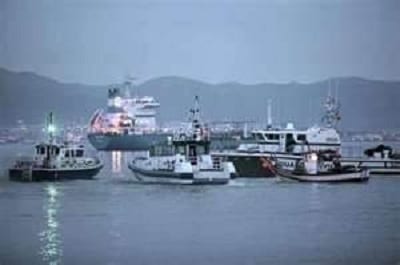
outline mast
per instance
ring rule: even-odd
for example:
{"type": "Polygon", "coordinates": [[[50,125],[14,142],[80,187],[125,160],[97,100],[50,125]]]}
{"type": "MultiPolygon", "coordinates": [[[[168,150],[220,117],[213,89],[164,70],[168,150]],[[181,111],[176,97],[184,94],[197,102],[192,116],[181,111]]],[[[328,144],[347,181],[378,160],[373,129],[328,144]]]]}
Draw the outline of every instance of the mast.
{"type": "MultiPolygon", "coordinates": [[[[126,81],[124,82],[125,90],[125,96],[126,98],[130,98],[131,96],[131,89],[132,91],[134,81],[138,79],[135,77],[133,77],[129,75],[126,77],[126,81]]],[[[138,96],[136,92],[136,95],[134,96],[138,96]]],[[[136,90],[134,91],[137,92],[136,90]]]]}
{"type": "Polygon", "coordinates": [[[340,114],[340,104],[338,100],[339,99],[332,96],[330,86],[330,81],[329,84],[328,96],[325,101],[324,105],[325,113],[322,118],[322,122],[326,127],[331,128],[336,128],[338,123],[341,119],[340,114]]]}
{"type": "Polygon", "coordinates": [[[268,99],[267,108],[267,129],[271,129],[272,127],[272,103],[271,99],[268,99]]]}
{"type": "Polygon", "coordinates": [[[54,136],[56,129],[55,125],[54,124],[54,119],[53,114],[54,113],[50,112],[47,118],[47,122],[46,129],[47,130],[49,143],[52,144],[54,143],[54,136]]]}
{"type": "Polygon", "coordinates": [[[200,124],[200,111],[199,102],[199,98],[197,95],[195,96],[194,107],[190,109],[191,116],[189,120],[194,124],[192,125],[199,124],[200,124]]]}

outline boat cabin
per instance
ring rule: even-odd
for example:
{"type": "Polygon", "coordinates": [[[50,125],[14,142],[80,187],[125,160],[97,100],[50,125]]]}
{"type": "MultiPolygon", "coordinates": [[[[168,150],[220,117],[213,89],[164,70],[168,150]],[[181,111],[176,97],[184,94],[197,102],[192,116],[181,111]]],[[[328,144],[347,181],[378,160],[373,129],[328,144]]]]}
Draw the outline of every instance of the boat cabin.
{"type": "Polygon", "coordinates": [[[195,107],[190,110],[191,116],[191,125],[188,131],[182,131],[175,133],[172,139],[172,145],[174,149],[174,153],[184,155],[193,165],[197,165],[198,161],[198,158],[210,154],[210,131],[200,120],[200,110],[198,104],[198,98],[196,95],[195,100],[195,107]]]}
{"type": "Polygon", "coordinates": [[[48,144],[42,143],[44,144],[39,144],[35,146],[35,160],[37,164],[47,167],[51,167],[57,164],[57,162],[64,161],[74,160],[78,158],[83,158],[85,154],[83,145],[66,145],[52,144],[48,144]]]}
{"type": "Polygon", "coordinates": [[[257,143],[258,148],[260,152],[294,153],[303,153],[312,150],[316,151],[321,150],[330,150],[339,151],[341,142],[340,141],[340,137],[336,130],[331,128],[312,127],[306,130],[296,130],[292,128],[289,128],[281,130],[274,129],[264,130],[257,130],[252,132],[253,137],[257,143]]]}
{"type": "Polygon", "coordinates": [[[210,151],[210,136],[207,129],[200,126],[194,126],[194,132],[190,133],[180,133],[173,136],[172,143],[173,148],[175,154],[179,154],[184,155],[187,159],[191,161],[193,165],[197,164],[197,157],[204,155],[209,155],[210,151]]]}

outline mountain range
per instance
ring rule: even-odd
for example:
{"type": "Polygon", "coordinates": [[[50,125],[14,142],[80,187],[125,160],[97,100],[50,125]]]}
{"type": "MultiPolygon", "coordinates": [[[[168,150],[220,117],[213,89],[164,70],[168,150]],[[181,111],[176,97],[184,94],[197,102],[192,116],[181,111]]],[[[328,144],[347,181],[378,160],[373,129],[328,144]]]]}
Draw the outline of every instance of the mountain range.
{"type": "MultiPolygon", "coordinates": [[[[351,130],[375,130],[400,128],[400,103],[400,82],[394,81],[369,80],[356,77],[349,77],[333,78],[311,83],[299,83],[295,82],[280,84],[269,83],[247,84],[232,82],[214,84],[175,76],[170,76],[151,79],[135,86],[133,94],[154,96],[161,104],[158,117],[161,122],[183,120],[188,118],[188,109],[192,106],[194,96],[199,95],[203,118],[210,121],[244,120],[265,122],[267,117],[267,102],[271,99],[273,122],[283,124],[290,121],[300,126],[309,126],[319,122],[323,111],[322,107],[324,100],[330,91],[337,96],[341,104],[341,117],[340,128],[351,130]]],[[[107,106],[107,89],[114,85],[98,86],[68,83],[64,83],[30,72],[15,72],[0,68],[0,124],[5,126],[16,124],[16,120],[23,120],[28,124],[43,122],[46,113],[50,111],[55,112],[57,117],[64,121],[88,122],[91,116],[95,110],[107,106]]]]}

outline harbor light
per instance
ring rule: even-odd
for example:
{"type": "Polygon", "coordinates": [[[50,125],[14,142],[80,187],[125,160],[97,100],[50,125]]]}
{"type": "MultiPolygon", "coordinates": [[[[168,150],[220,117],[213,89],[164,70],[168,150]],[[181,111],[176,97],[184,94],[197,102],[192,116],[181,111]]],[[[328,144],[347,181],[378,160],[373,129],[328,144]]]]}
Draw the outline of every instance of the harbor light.
{"type": "Polygon", "coordinates": [[[51,124],[49,125],[48,126],[48,131],[49,133],[53,133],[57,130],[56,129],[55,125],[51,124]]]}
{"type": "Polygon", "coordinates": [[[310,157],[310,160],[313,161],[317,161],[318,159],[318,155],[316,153],[312,153],[310,157]]]}

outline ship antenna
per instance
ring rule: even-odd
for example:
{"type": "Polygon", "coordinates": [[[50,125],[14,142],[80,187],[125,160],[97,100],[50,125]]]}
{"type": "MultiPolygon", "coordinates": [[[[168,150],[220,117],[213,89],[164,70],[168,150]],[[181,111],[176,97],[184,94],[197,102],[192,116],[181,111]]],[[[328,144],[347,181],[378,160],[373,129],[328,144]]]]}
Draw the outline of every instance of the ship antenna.
{"type": "Polygon", "coordinates": [[[199,98],[196,94],[195,99],[194,106],[195,107],[190,109],[191,117],[191,121],[194,122],[199,122],[200,120],[200,111],[199,102],[199,98]]]}
{"type": "Polygon", "coordinates": [[[339,95],[339,80],[334,80],[336,81],[335,84],[335,99],[337,103],[339,100],[338,93],[339,95]]]}
{"type": "Polygon", "coordinates": [[[325,112],[323,117],[322,118],[322,122],[329,128],[336,128],[338,121],[339,123],[340,117],[340,105],[337,99],[334,98],[331,93],[330,85],[329,84],[328,96],[325,101],[324,106],[325,112]]]}
{"type": "MultiPolygon", "coordinates": [[[[125,78],[127,80],[124,82],[125,88],[125,96],[126,98],[130,98],[131,94],[130,93],[132,89],[134,81],[138,80],[137,79],[136,77],[133,77],[129,75],[125,78]]],[[[137,93],[136,89],[135,92],[137,93]]]]}
{"type": "Polygon", "coordinates": [[[267,129],[271,129],[272,127],[272,106],[271,106],[272,104],[271,99],[268,99],[267,112],[267,129]]]}
{"type": "Polygon", "coordinates": [[[54,113],[50,112],[47,118],[47,128],[46,128],[48,135],[50,144],[53,144],[54,142],[54,134],[56,130],[56,128],[54,124],[54,119],[53,114],[54,113]]]}

